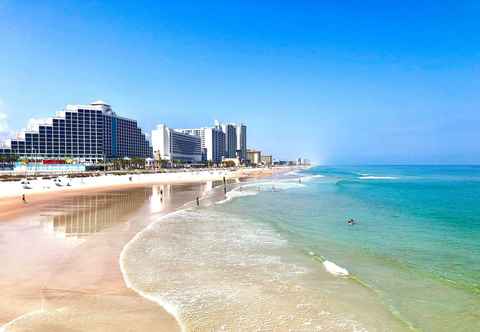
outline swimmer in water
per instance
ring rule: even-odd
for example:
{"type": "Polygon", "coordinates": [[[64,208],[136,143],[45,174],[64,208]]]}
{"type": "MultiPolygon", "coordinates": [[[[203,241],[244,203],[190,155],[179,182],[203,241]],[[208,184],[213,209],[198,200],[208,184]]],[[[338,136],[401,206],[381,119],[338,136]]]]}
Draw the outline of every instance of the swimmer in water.
{"type": "Polygon", "coordinates": [[[349,219],[347,222],[347,224],[352,225],[356,224],[355,223],[354,219],[349,219]]]}

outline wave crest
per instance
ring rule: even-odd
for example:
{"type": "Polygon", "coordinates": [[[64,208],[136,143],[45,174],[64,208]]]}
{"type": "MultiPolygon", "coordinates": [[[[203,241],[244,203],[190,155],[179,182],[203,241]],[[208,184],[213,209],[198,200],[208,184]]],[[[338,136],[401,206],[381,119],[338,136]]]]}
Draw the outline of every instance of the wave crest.
{"type": "Polygon", "coordinates": [[[333,275],[338,276],[343,276],[341,277],[349,276],[350,274],[348,270],[339,266],[332,262],[327,260],[326,259],[323,263],[324,268],[325,266],[326,271],[333,275]]]}
{"type": "Polygon", "coordinates": [[[362,176],[358,177],[358,179],[367,180],[394,180],[399,179],[398,177],[390,176],[373,176],[365,175],[367,176],[362,176]]]}

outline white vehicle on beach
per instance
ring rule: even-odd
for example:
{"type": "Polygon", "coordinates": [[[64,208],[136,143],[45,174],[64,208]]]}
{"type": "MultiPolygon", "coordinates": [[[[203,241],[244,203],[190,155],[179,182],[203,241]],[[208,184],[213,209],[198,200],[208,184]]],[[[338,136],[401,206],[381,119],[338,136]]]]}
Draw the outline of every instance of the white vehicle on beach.
{"type": "Polygon", "coordinates": [[[60,187],[67,186],[71,186],[70,182],[63,178],[58,177],[54,179],[54,182],[56,186],[60,187]]]}
{"type": "Polygon", "coordinates": [[[32,189],[32,185],[31,185],[30,181],[29,181],[26,179],[22,180],[21,179],[21,184],[23,189],[32,189]]]}

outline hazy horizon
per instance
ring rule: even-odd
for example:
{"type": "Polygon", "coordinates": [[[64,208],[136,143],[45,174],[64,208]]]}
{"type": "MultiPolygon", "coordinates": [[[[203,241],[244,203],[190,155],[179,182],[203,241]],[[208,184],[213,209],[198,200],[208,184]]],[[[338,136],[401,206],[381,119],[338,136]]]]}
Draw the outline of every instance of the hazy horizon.
{"type": "Polygon", "coordinates": [[[165,2],[144,1],[128,4],[110,1],[20,1],[0,0],[0,136],[5,137],[25,127],[31,118],[45,118],[53,115],[67,104],[86,104],[98,99],[107,101],[119,115],[135,118],[147,134],[160,122],[172,127],[195,127],[213,125],[214,120],[246,123],[248,127],[248,147],[259,149],[280,159],[308,158],[321,164],[480,164],[479,99],[480,3],[472,1],[418,2],[408,1],[396,6],[380,1],[339,3],[332,1],[260,2],[249,1],[165,2]]]}

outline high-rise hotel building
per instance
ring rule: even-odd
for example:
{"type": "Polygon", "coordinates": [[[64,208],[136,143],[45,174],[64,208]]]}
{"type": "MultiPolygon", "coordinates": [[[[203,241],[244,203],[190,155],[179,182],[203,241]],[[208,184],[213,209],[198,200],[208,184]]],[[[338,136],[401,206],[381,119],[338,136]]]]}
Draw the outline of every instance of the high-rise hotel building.
{"type": "Polygon", "coordinates": [[[153,155],[151,146],[136,121],[118,116],[112,111],[111,106],[102,101],[98,101],[87,105],[67,105],[63,111],[59,112],[53,117],[36,124],[20,134],[20,138],[10,140],[6,145],[10,147],[0,148],[0,155],[15,155],[20,157],[35,158],[74,158],[84,162],[95,162],[117,158],[134,157],[147,158],[153,155]]]}
{"type": "Polygon", "coordinates": [[[246,126],[243,124],[221,124],[216,120],[214,127],[206,127],[190,129],[176,129],[176,130],[187,134],[199,136],[201,139],[202,152],[204,161],[210,161],[214,163],[220,163],[223,158],[233,158],[238,157],[243,162],[245,162],[247,158],[247,153],[246,126]]]}
{"type": "Polygon", "coordinates": [[[242,124],[237,124],[236,127],[236,136],[237,142],[236,147],[237,151],[237,155],[242,162],[245,162],[247,159],[247,129],[246,125],[242,124]]]}
{"type": "Polygon", "coordinates": [[[222,130],[225,135],[225,152],[224,157],[227,158],[235,158],[236,156],[237,144],[237,136],[236,125],[234,124],[221,124],[220,126],[222,130]]]}
{"type": "Polygon", "coordinates": [[[185,134],[194,135],[200,137],[201,141],[202,153],[202,157],[203,161],[209,161],[215,163],[219,163],[221,162],[225,152],[225,135],[222,130],[217,127],[202,127],[204,128],[184,129],[177,129],[175,130],[185,134]]]}
{"type": "Polygon", "coordinates": [[[196,163],[202,161],[201,137],[191,134],[183,133],[170,128],[163,124],[159,124],[155,130],[153,130],[151,135],[154,154],[157,160],[166,160],[170,161],[179,160],[189,163],[196,163]]]}

